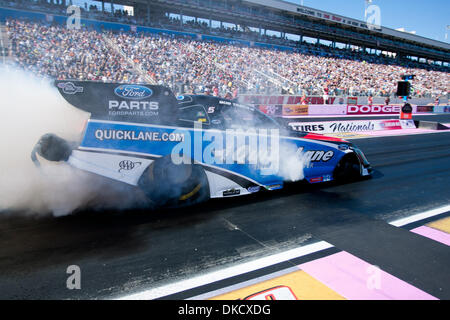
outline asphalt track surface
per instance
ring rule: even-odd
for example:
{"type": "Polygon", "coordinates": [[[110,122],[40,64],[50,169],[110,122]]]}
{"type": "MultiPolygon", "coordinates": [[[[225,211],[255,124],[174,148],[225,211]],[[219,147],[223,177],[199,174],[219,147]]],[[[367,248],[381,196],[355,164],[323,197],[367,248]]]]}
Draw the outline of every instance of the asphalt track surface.
{"type": "MultiPolygon", "coordinates": [[[[413,214],[447,205],[450,201],[450,132],[421,135],[359,139],[354,141],[365,153],[375,170],[372,179],[342,185],[328,184],[311,186],[301,183],[286,186],[284,190],[262,193],[240,198],[215,200],[190,208],[154,211],[96,212],[83,212],[60,218],[34,218],[5,213],[0,213],[0,299],[109,299],[151,288],[234,264],[248,261],[321,240],[327,241],[340,250],[345,250],[440,299],[450,299],[450,251],[447,246],[386,223],[413,214]],[[66,286],[68,265],[78,265],[81,269],[81,290],[68,290],[66,286]]],[[[186,298],[202,292],[194,291],[174,294],[168,298],[186,298]]],[[[450,116],[430,116],[426,120],[450,123],[450,116]]]]}

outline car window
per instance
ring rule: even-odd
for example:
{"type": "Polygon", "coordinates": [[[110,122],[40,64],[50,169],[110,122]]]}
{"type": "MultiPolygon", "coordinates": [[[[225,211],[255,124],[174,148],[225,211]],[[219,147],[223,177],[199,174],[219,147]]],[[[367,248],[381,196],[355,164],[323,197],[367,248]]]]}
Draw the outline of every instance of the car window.
{"type": "Polygon", "coordinates": [[[203,105],[195,105],[193,106],[189,106],[183,107],[179,109],[179,119],[180,121],[189,122],[201,122],[201,123],[209,125],[210,121],[208,116],[203,105]]]}
{"type": "Polygon", "coordinates": [[[256,128],[262,128],[266,129],[279,128],[279,125],[272,119],[266,115],[251,107],[238,105],[234,105],[236,106],[224,107],[222,108],[221,113],[225,122],[225,128],[247,128],[251,127],[256,128]]]}

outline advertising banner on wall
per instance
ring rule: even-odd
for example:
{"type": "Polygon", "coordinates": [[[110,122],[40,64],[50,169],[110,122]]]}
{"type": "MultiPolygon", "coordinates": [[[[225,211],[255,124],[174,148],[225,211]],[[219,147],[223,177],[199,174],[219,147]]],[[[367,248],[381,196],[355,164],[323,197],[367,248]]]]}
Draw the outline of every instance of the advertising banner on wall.
{"type": "Polygon", "coordinates": [[[282,113],[283,117],[285,116],[289,117],[290,116],[297,116],[308,115],[308,109],[309,111],[308,105],[283,105],[282,109],[282,113]]]}
{"type": "Polygon", "coordinates": [[[420,113],[432,113],[434,110],[434,106],[430,106],[432,105],[428,106],[417,106],[417,112],[420,113]]]}
{"type": "Polygon", "coordinates": [[[416,128],[413,120],[398,120],[395,119],[391,120],[368,120],[346,121],[336,121],[314,122],[292,122],[288,124],[295,130],[299,131],[319,133],[326,134],[348,132],[380,131],[381,130],[392,130],[416,128]]]}
{"type": "Polygon", "coordinates": [[[401,106],[399,105],[348,105],[347,108],[347,114],[350,115],[363,115],[384,114],[398,114],[401,110],[401,106]]]}
{"type": "Polygon", "coordinates": [[[450,113],[450,106],[436,106],[433,108],[433,112],[438,113],[450,113]]]}
{"type": "Polygon", "coordinates": [[[346,115],[347,113],[347,105],[310,105],[309,108],[309,115],[346,115]]]}
{"type": "Polygon", "coordinates": [[[282,115],[283,106],[281,105],[259,105],[259,110],[268,115],[274,117],[281,117],[282,115]]]}
{"type": "MultiPolygon", "coordinates": [[[[288,104],[293,105],[302,104],[315,105],[324,104],[324,99],[320,96],[308,96],[304,99],[302,96],[276,95],[241,95],[239,98],[239,102],[243,104],[260,105],[283,105],[288,104]]],[[[330,104],[345,104],[345,100],[344,97],[329,97],[327,102],[330,104]]]]}

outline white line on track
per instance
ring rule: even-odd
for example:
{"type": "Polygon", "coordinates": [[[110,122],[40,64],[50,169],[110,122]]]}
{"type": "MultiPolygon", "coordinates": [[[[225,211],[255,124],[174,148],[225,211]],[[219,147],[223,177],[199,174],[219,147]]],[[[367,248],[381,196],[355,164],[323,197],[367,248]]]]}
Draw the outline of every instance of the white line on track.
{"type": "MultiPolygon", "coordinates": [[[[239,264],[226,268],[176,282],[142,291],[137,293],[116,298],[119,300],[151,300],[177,293],[229,278],[277,264],[283,262],[324,250],[335,246],[325,241],[320,241],[315,243],[303,246],[258,259],[252,261],[239,264]]],[[[399,227],[445,213],[450,211],[450,205],[440,207],[390,222],[388,224],[399,227]]]]}
{"type": "Polygon", "coordinates": [[[269,266],[320,251],[333,247],[334,246],[324,241],[320,241],[309,245],[307,245],[255,260],[219,270],[202,275],[163,286],[151,289],[138,293],[117,298],[121,300],[143,300],[154,299],[190,289],[239,275],[264,268],[269,266]]]}
{"type": "Polygon", "coordinates": [[[450,205],[445,206],[430,210],[407,217],[400,219],[394,221],[389,223],[390,224],[397,227],[405,226],[405,225],[429,218],[438,215],[445,213],[450,211],[450,205]]]}

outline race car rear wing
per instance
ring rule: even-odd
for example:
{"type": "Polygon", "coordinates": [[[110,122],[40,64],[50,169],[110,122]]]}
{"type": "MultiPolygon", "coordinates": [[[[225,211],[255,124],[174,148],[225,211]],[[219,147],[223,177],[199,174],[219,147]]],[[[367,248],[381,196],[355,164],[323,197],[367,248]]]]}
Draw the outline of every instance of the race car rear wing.
{"type": "Polygon", "coordinates": [[[171,90],[167,87],[142,84],[107,83],[90,81],[56,80],[55,85],[65,100],[75,107],[90,113],[92,119],[126,122],[132,122],[154,124],[172,124],[177,121],[178,111],[178,102],[171,90]]]}

